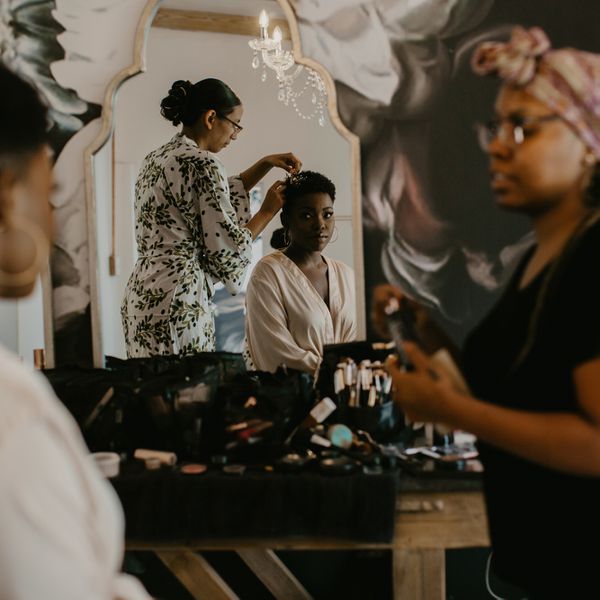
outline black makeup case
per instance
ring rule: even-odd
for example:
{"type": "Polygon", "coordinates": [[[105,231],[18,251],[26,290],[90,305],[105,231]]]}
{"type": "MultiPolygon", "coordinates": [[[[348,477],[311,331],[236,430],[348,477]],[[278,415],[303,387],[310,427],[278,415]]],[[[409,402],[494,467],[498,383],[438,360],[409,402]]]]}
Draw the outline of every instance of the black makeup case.
{"type": "Polygon", "coordinates": [[[379,443],[389,443],[403,441],[411,432],[406,428],[403,413],[391,398],[391,392],[384,398],[380,397],[373,407],[369,405],[364,394],[357,393],[358,401],[351,402],[346,389],[345,395],[336,392],[335,374],[339,364],[351,362],[358,367],[362,361],[384,364],[387,357],[394,352],[381,344],[363,341],[326,345],[323,351],[323,358],[318,374],[316,386],[320,398],[329,397],[336,403],[337,409],[328,419],[327,423],[342,423],[355,430],[365,430],[379,443]]]}

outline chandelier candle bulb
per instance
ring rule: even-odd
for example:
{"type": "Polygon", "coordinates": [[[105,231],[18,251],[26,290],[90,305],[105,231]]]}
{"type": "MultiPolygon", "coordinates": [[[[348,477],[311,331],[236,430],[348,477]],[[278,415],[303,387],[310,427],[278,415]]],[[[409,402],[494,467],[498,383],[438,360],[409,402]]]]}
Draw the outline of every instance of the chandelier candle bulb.
{"type": "Polygon", "coordinates": [[[263,9],[260,14],[259,18],[260,34],[261,39],[265,40],[269,38],[268,32],[269,18],[265,10],[263,9]]]}
{"type": "Polygon", "coordinates": [[[276,26],[273,31],[273,40],[275,43],[276,54],[278,55],[281,54],[282,48],[282,34],[281,29],[277,26],[276,26]]]}
{"type": "Polygon", "coordinates": [[[260,79],[264,83],[267,79],[266,67],[273,70],[279,87],[277,94],[278,99],[286,105],[291,105],[300,118],[307,120],[315,118],[321,128],[326,124],[324,115],[326,91],[325,84],[319,74],[312,69],[295,63],[292,51],[286,50],[282,46],[283,36],[282,29],[276,25],[270,38],[268,31],[269,19],[266,11],[262,10],[258,19],[260,32],[259,37],[249,40],[248,44],[253,52],[251,63],[252,69],[258,69],[262,66],[260,79]]]}

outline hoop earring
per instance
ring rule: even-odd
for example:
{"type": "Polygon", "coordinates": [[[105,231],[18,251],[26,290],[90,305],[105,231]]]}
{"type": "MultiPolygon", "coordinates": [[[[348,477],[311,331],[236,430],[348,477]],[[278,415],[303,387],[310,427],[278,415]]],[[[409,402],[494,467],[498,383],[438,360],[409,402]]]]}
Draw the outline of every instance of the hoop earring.
{"type": "Polygon", "coordinates": [[[584,165],[590,167],[594,165],[597,161],[598,160],[596,156],[593,152],[589,151],[584,155],[583,161],[584,165]]]}
{"type": "Polygon", "coordinates": [[[339,232],[336,225],[334,225],[334,229],[333,232],[335,235],[335,239],[331,239],[330,238],[329,243],[335,243],[337,240],[339,236],[339,232]]]}
{"type": "Polygon", "coordinates": [[[586,170],[583,175],[581,182],[581,189],[584,195],[584,203],[588,206],[594,206],[598,203],[595,197],[597,193],[596,189],[597,185],[596,181],[600,173],[600,164],[595,154],[590,151],[587,151],[582,160],[583,166],[586,170]],[[591,190],[592,186],[595,190],[591,190]]]}
{"type": "MultiPolygon", "coordinates": [[[[34,247],[34,256],[30,266],[17,273],[8,272],[0,267],[0,285],[10,288],[18,288],[33,284],[42,270],[49,257],[49,243],[47,237],[39,226],[30,220],[12,215],[9,222],[13,230],[22,232],[32,240],[34,247]]],[[[5,232],[9,229],[5,224],[0,226],[0,234],[5,232]]]]}
{"type": "Polygon", "coordinates": [[[284,228],[283,239],[284,249],[289,247],[291,243],[291,240],[289,234],[289,230],[286,228],[284,228]]]}

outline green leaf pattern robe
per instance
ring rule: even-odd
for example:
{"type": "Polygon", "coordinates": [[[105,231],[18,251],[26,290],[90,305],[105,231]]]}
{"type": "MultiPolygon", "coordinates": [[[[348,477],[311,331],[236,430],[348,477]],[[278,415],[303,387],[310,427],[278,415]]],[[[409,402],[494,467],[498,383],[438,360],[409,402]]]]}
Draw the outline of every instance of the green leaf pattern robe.
{"type": "Polygon", "coordinates": [[[135,207],[138,259],[126,287],[121,313],[128,357],[144,357],[162,354],[183,354],[216,350],[212,299],[216,282],[222,282],[231,294],[239,293],[251,259],[252,245],[251,233],[245,226],[250,218],[249,198],[239,177],[228,178],[223,165],[213,153],[199,149],[195,142],[181,134],[177,134],[167,143],[151,153],[145,158],[136,182],[135,207]]]}

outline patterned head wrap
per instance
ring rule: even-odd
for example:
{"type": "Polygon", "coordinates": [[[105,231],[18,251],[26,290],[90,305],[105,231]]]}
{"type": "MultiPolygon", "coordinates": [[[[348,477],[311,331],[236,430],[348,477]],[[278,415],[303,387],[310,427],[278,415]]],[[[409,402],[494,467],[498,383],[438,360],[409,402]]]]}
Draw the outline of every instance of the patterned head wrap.
{"type": "Polygon", "coordinates": [[[526,30],[517,26],[513,31],[510,41],[505,43],[495,42],[482,43],[475,51],[472,57],[472,68],[478,75],[496,75],[509,84],[522,88],[534,97],[543,102],[554,112],[571,125],[599,161],[600,159],[600,55],[585,52],[570,48],[551,50],[550,43],[544,31],[536,27],[526,30]]]}

